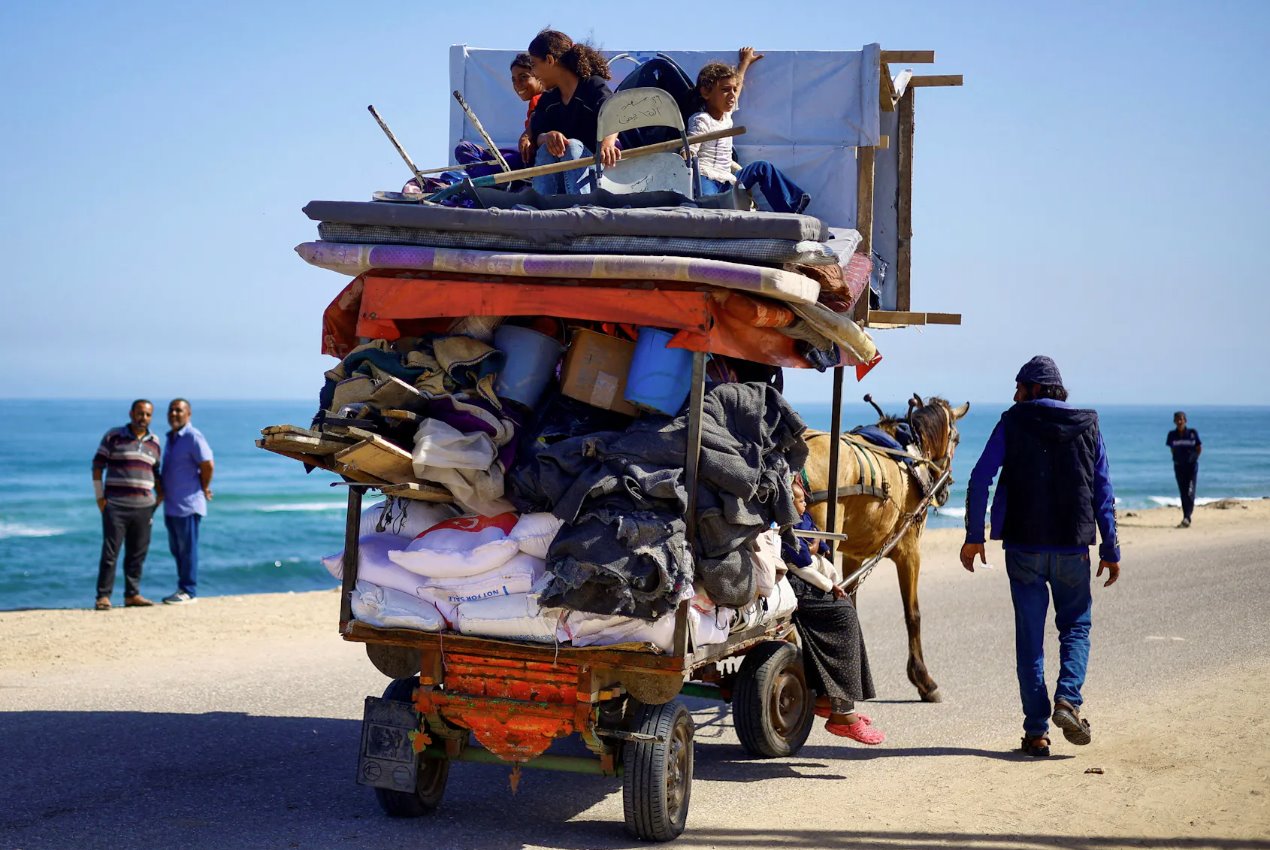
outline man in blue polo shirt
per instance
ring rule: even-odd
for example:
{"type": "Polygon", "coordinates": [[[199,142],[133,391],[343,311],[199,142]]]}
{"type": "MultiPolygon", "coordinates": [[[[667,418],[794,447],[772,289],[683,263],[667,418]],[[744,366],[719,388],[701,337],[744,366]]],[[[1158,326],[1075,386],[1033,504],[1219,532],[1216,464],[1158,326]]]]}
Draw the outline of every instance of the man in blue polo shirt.
{"type": "Polygon", "coordinates": [[[1057,365],[1049,357],[1036,356],[1023,366],[1016,377],[1015,404],[1002,415],[969,479],[965,520],[966,538],[959,557],[966,570],[973,572],[975,557],[985,564],[984,525],[989,486],[1000,468],[1001,475],[991,507],[992,538],[1002,540],[1015,615],[1017,673],[1024,715],[1022,751],[1037,757],[1049,757],[1048,721],[1052,719],[1070,743],[1084,745],[1091,741],[1090,725],[1079,715],[1088,659],[1092,602],[1089,548],[1095,541],[1095,528],[1101,534],[1097,577],[1108,571],[1107,587],[1118,579],[1120,558],[1109,467],[1096,411],[1071,408],[1057,365]],[[1052,593],[1060,646],[1060,667],[1052,713],[1044,675],[1045,620],[1052,593]]]}
{"type": "Polygon", "coordinates": [[[167,415],[171,429],[167,435],[161,474],[164,496],[164,509],[170,549],[177,565],[178,589],[162,601],[167,604],[187,604],[197,600],[198,543],[200,522],[207,512],[207,502],[212,498],[211,483],[214,467],[213,454],[203,434],[190,423],[191,407],[187,400],[179,398],[171,401],[167,415]]]}

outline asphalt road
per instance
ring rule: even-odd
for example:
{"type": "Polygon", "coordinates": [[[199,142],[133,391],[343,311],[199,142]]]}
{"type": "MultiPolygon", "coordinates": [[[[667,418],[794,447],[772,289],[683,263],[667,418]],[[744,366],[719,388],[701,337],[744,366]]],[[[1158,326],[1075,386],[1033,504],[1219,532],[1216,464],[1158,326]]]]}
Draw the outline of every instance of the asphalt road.
{"type": "MultiPolygon", "coordinates": [[[[204,655],[145,674],[119,665],[50,674],[23,686],[0,688],[0,848],[407,848],[638,847],[622,831],[620,784],[605,778],[526,770],[513,796],[504,767],[456,764],[442,811],[429,819],[394,821],[381,815],[370,791],[354,784],[362,696],[379,693],[386,682],[365,660],[360,647],[340,642],[331,629],[325,638],[296,640],[244,654],[207,646],[204,655]]],[[[883,748],[846,747],[817,728],[805,749],[789,760],[748,760],[736,740],[727,710],[709,702],[689,700],[697,723],[696,774],[688,830],[678,846],[898,847],[958,844],[958,833],[923,834],[921,824],[886,821],[887,801],[869,792],[911,772],[915,778],[945,755],[972,755],[986,762],[1011,758],[1019,733],[1008,587],[1000,568],[971,576],[950,565],[929,565],[921,587],[928,662],[946,701],[922,705],[904,676],[905,641],[893,576],[884,568],[863,589],[861,608],[880,697],[870,711],[891,737],[883,748]],[[802,824],[780,816],[795,795],[805,810],[823,809],[802,824]],[[827,806],[841,828],[826,829],[827,806]]],[[[1096,731],[1132,720],[1118,715],[1118,703],[1160,698],[1201,675],[1270,657],[1264,601],[1270,598],[1265,537],[1245,536],[1208,547],[1157,545],[1134,552],[1119,586],[1095,591],[1094,645],[1085,706],[1096,731]]],[[[1070,846],[1045,836],[1042,823],[1028,846],[1070,846]]],[[[1225,847],[1270,847],[1270,842],[1249,842],[1225,847]]]]}

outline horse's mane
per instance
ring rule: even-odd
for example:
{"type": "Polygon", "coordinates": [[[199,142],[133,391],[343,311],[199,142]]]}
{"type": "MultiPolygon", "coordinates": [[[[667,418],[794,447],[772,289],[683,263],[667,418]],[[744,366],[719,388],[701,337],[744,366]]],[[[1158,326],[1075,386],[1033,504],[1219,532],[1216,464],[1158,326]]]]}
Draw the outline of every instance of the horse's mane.
{"type": "Polygon", "coordinates": [[[945,411],[951,408],[950,402],[940,397],[930,397],[922,407],[913,407],[908,417],[885,415],[879,420],[878,427],[893,435],[899,425],[906,423],[910,424],[924,452],[928,453],[941,444],[946,432],[946,414],[940,410],[941,406],[945,411]]]}

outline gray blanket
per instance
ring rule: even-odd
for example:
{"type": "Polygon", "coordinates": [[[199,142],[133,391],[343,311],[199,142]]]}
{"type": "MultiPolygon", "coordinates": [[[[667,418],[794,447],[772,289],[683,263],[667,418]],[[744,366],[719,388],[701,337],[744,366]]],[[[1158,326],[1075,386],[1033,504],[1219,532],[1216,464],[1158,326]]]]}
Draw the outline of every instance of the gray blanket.
{"type": "Polygon", "coordinates": [[[624,432],[606,432],[563,440],[511,472],[509,495],[521,510],[550,510],[566,522],[549,551],[548,566],[556,576],[543,595],[543,605],[563,605],[577,610],[654,617],[671,610],[689,580],[696,578],[716,604],[741,607],[752,600],[755,590],[750,542],[773,524],[788,526],[798,520],[789,484],[791,471],[802,468],[808,452],[801,436],[806,426],[777,390],[763,383],[717,385],[705,395],[697,499],[697,525],[691,548],[695,565],[679,557],[675,534],[681,534],[688,501],[684,479],[688,416],[640,419],[624,432]],[[639,557],[634,557],[621,535],[602,530],[626,516],[639,516],[639,557]]]}

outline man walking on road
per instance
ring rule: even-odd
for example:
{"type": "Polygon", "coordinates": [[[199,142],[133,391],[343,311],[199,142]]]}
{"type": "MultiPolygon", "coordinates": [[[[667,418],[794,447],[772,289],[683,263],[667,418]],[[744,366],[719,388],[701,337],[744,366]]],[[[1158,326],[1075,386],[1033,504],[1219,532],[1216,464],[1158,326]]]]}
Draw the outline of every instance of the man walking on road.
{"type": "Polygon", "coordinates": [[[161,477],[165,496],[164,507],[170,550],[176,562],[178,577],[177,591],[162,600],[167,604],[187,604],[197,601],[198,540],[201,518],[207,514],[207,502],[212,499],[211,483],[214,467],[213,454],[203,434],[190,423],[191,407],[187,400],[179,398],[171,402],[168,411],[168,421],[171,429],[167,435],[161,477]]]}
{"type": "Polygon", "coordinates": [[[119,550],[124,551],[125,607],[147,607],[154,604],[140,594],[140,581],[151,538],[151,523],[156,504],[162,499],[162,486],[156,486],[155,471],[160,462],[161,450],[158,439],[149,429],[154,407],[148,400],[138,399],[131,405],[128,425],[110,430],[104,435],[92,461],[92,477],[97,504],[102,515],[103,533],[95,606],[96,610],[110,610],[119,550]]]}
{"type": "Polygon", "coordinates": [[[1102,536],[1097,577],[1108,571],[1106,587],[1118,580],[1120,559],[1108,462],[1096,411],[1071,408],[1057,365],[1049,357],[1036,356],[1023,366],[1016,377],[1015,404],[1002,415],[968,481],[966,538],[959,557],[966,570],[973,572],[976,556],[986,565],[984,527],[989,485],[1001,469],[991,512],[992,538],[1002,540],[1015,615],[1017,673],[1025,718],[1022,751],[1039,758],[1049,756],[1048,722],[1051,718],[1071,744],[1083,745],[1091,742],[1090,724],[1079,715],[1088,658],[1092,603],[1089,548],[1095,541],[1095,526],[1102,536]],[[1052,593],[1060,645],[1060,669],[1052,711],[1044,676],[1044,637],[1047,608],[1052,593]]]}
{"type": "Polygon", "coordinates": [[[1187,418],[1184,411],[1176,411],[1174,417],[1175,429],[1168,432],[1166,442],[1172,453],[1176,481],[1179,488],[1183,517],[1178,527],[1187,528],[1191,526],[1198,471],[1198,461],[1202,451],[1202,443],[1196,430],[1187,427],[1187,418]]]}

